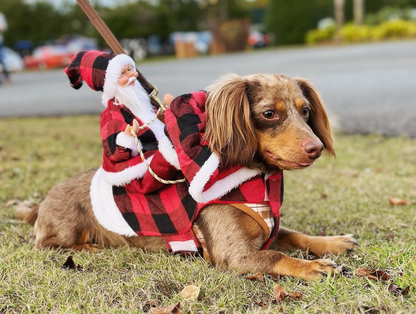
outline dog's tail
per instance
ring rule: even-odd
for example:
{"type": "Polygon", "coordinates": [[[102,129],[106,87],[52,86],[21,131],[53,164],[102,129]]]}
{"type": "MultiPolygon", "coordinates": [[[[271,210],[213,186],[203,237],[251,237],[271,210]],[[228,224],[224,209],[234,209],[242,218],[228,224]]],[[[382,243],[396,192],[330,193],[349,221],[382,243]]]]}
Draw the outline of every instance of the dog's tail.
{"type": "Polygon", "coordinates": [[[24,201],[15,200],[7,202],[10,205],[16,205],[16,212],[17,218],[25,222],[33,225],[37,219],[39,207],[40,204],[34,201],[24,201]]]}

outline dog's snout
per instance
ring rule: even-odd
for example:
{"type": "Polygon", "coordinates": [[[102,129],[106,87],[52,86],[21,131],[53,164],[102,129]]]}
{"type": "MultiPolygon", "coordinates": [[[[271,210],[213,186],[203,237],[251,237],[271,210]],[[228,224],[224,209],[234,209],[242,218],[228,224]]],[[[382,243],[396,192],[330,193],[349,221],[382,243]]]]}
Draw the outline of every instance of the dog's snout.
{"type": "Polygon", "coordinates": [[[322,142],[318,140],[310,140],[308,141],[303,143],[302,146],[302,147],[304,151],[310,158],[315,159],[321,156],[323,149],[324,148],[322,142]]]}

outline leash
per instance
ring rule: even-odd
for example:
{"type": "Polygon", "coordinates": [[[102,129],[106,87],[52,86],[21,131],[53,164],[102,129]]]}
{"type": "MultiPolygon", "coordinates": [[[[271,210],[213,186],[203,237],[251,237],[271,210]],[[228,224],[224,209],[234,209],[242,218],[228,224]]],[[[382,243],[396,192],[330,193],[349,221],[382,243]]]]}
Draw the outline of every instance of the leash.
{"type": "MultiPolygon", "coordinates": [[[[143,152],[141,148],[140,147],[139,141],[137,135],[134,130],[132,126],[130,126],[130,131],[132,135],[133,136],[141,158],[143,162],[146,166],[150,174],[158,181],[164,184],[175,184],[183,182],[185,182],[186,178],[175,180],[168,180],[160,178],[152,169],[148,163],[147,163],[143,152]]],[[[149,126],[149,124],[155,120],[156,116],[153,119],[138,128],[141,130],[149,126]]]]}
{"type": "MultiPolygon", "coordinates": [[[[82,9],[89,19],[106,42],[112,51],[116,54],[125,54],[125,51],[102,19],[99,15],[91,5],[88,0],[76,0],[78,4],[82,9]]],[[[137,71],[139,75],[138,78],[144,89],[148,92],[149,96],[156,106],[160,108],[161,112],[164,113],[167,108],[160,100],[157,96],[158,90],[155,86],[151,85],[141,73],[137,71]]]]}

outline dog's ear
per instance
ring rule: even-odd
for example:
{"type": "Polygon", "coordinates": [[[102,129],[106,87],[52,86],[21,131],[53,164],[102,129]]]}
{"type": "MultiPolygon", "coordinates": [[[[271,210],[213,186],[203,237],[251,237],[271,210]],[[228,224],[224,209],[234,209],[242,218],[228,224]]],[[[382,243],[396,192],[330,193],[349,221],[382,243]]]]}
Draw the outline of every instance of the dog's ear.
{"type": "Polygon", "coordinates": [[[330,125],[323,103],[318,93],[314,87],[310,83],[305,80],[301,78],[295,78],[295,80],[300,87],[304,96],[309,102],[311,106],[309,119],[307,123],[322,142],[324,146],[326,153],[330,156],[335,156],[335,152],[334,148],[332,131],[330,125]]]}
{"type": "Polygon", "coordinates": [[[232,74],[222,78],[208,88],[208,96],[206,104],[207,120],[205,138],[209,141],[209,145],[212,151],[218,154],[221,168],[237,165],[245,165],[253,160],[257,147],[257,140],[255,130],[251,118],[251,114],[250,107],[246,92],[248,85],[247,81],[238,75],[232,74]]]}

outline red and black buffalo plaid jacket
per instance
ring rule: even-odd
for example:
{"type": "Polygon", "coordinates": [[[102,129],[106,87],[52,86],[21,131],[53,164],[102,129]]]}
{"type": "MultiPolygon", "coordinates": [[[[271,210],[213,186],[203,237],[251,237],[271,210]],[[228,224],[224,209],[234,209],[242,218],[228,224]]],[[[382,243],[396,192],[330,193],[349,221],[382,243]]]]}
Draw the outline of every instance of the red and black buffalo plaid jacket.
{"type": "MultiPolygon", "coordinates": [[[[263,174],[257,169],[250,169],[239,166],[228,169],[224,171],[219,171],[219,157],[212,153],[206,143],[202,140],[205,128],[206,116],[204,107],[206,98],[206,93],[202,91],[181,96],[175,99],[165,113],[166,129],[178,161],[180,169],[187,180],[185,182],[172,185],[166,185],[155,191],[144,194],[137,187],[140,181],[134,180],[126,185],[111,187],[114,198],[114,202],[126,224],[127,232],[114,227],[115,222],[106,224],[102,223],[107,229],[124,235],[163,236],[170,251],[201,253],[201,247],[192,230],[192,226],[199,212],[208,204],[221,203],[231,204],[236,203],[248,203],[269,204],[275,220],[274,229],[270,237],[262,248],[267,248],[277,231],[279,223],[279,212],[283,195],[283,177],[281,171],[270,174],[263,174]]],[[[99,205],[93,202],[98,199],[92,197],[94,212],[99,205]]],[[[91,187],[100,175],[98,171],[91,187]]],[[[174,178],[178,175],[172,172],[174,178]]]]}
{"type": "MultiPolygon", "coordinates": [[[[128,184],[134,184],[136,193],[148,193],[165,186],[153,178],[148,171],[139,154],[134,138],[123,133],[127,125],[132,125],[132,122],[135,118],[141,126],[144,123],[137,117],[126,107],[120,104],[115,104],[114,100],[109,100],[107,108],[102,112],[100,122],[100,128],[103,150],[102,177],[107,183],[116,186],[124,186],[128,184]]],[[[159,144],[154,133],[151,128],[155,125],[151,124],[150,126],[140,130],[137,135],[140,147],[144,154],[147,163],[163,178],[170,178],[178,174],[178,170],[174,167],[162,156],[161,151],[158,146],[159,144]]]]}

